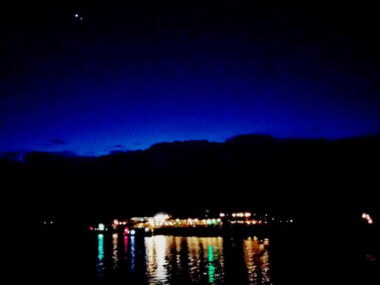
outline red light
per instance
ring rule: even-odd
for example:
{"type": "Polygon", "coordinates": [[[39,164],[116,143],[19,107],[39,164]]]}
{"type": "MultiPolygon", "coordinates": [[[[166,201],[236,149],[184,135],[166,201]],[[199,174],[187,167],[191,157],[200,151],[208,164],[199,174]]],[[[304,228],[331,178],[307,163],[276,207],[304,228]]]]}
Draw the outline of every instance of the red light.
{"type": "Polygon", "coordinates": [[[129,233],[129,229],[126,227],[124,230],[124,234],[128,234],[129,233]]]}
{"type": "Polygon", "coordinates": [[[91,227],[90,225],[89,230],[92,231],[93,229],[92,225],[91,227]]]}

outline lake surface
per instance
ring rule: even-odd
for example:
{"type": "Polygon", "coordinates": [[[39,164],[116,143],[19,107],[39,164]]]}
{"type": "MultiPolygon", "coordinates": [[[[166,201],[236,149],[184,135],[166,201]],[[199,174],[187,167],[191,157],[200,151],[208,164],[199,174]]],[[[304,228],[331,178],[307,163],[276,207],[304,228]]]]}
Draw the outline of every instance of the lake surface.
{"type": "Polygon", "coordinates": [[[211,284],[223,284],[227,283],[250,284],[271,284],[270,271],[270,260],[269,256],[270,240],[266,238],[261,239],[255,236],[237,239],[222,237],[188,237],[159,235],[148,237],[123,236],[116,234],[106,236],[102,234],[97,234],[97,248],[96,267],[98,284],[211,284]]]}
{"type": "Polygon", "coordinates": [[[9,235],[13,246],[4,246],[5,250],[9,249],[11,258],[6,260],[12,271],[9,271],[15,284],[33,283],[38,284],[96,284],[103,285],[126,284],[259,284],[288,285],[303,284],[342,284],[379,285],[376,246],[378,237],[372,233],[364,234],[362,230],[353,231],[350,227],[345,231],[341,229],[324,230],[310,226],[264,233],[253,232],[250,236],[216,236],[212,237],[157,235],[149,237],[137,237],[119,235],[91,233],[87,231],[68,231],[63,228],[44,230],[37,232],[27,231],[19,235],[9,235]],[[22,280],[16,282],[17,277],[22,280]]]}

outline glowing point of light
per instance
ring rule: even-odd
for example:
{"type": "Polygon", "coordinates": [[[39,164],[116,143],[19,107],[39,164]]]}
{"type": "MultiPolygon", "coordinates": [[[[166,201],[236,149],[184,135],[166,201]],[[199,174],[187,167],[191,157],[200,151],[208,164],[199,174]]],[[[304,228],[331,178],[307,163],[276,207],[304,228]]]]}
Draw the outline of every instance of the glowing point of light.
{"type": "Polygon", "coordinates": [[[131,235],[135,235],[136,231],[135,233],[135,230],[132,229],[130,232],[131,235]]]}
{"type": "Polygon", "coordinates": [[[93,229],[92,225],[91,227],[90,225],[89,230],[92,231],[93,229]]]}
{"type": "Polygon", "coordinates": [[[164,222],[168,217],[168,215],[164,214],[157,214],[154,216],[154,220],[158,222],[164,222]]]}
{"type": "Polygon", "coordinates": [[[149,232],[149,228],[145,228],[145,232],[149,232]]]}
{"type": "Polygon", "coordinates": [[[105,229],[105,225],[101,223],[98,225],[98,229],[101,231],[104,231],[105,229]]]}
{"type": "Polygon", "coordinates": [[[364,220],[369,224],[373,224],[373,220],[371,216],[369,214],[365,213],[362,214],[362,219],[364,220]]]}
{"type": "Polygon", "coordinates": [[[77,18],[79,17],[79,14],[74,14],[74,17],[77,18]]]}
{"type": "Polygon", "coordinates": [[[220,216],[221,217],[225,217],[225,214],[224,213],[220,213],[219,217],[220,216]]]}

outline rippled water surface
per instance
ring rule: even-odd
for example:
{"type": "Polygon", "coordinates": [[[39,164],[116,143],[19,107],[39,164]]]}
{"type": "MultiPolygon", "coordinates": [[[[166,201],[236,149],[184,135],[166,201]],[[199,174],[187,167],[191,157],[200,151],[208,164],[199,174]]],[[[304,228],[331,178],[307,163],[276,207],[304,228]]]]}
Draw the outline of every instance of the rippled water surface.
{"type": "Polygon", "coordinates": [[[225,283],[254,284],[270,284],[269,239],[260,239],[255,236],[239,239],[216,237],[187,237],[159,235],[148,237],[139,237],[116,235],[106,236],[100,233],[97,237],[97,259],[96,266],[98,283],[120,283],[171,284],[221,284],[225,283]]]}

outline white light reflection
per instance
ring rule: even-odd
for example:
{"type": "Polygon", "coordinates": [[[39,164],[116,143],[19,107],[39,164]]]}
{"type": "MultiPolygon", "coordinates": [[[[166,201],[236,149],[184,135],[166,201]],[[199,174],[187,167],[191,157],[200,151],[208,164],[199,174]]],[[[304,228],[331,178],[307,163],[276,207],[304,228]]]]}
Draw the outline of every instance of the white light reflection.
{"type": "Polygon", "coordinates": [[[145,238],[146,255],[147,265],[147,275],[149,284],[168,284],[169,280],[169,276],[167,267],[168,265],[167,255],[169,254],[166,239],[170,238],[162,235],[150,237],[145,238]]]}
{"type": "Polygon", "coordinates": [[[112,256],[113,268],[115,269],[118,265],[118,234],[116,233],[115,232],[112,236],[113,249],[112,256]]]}

